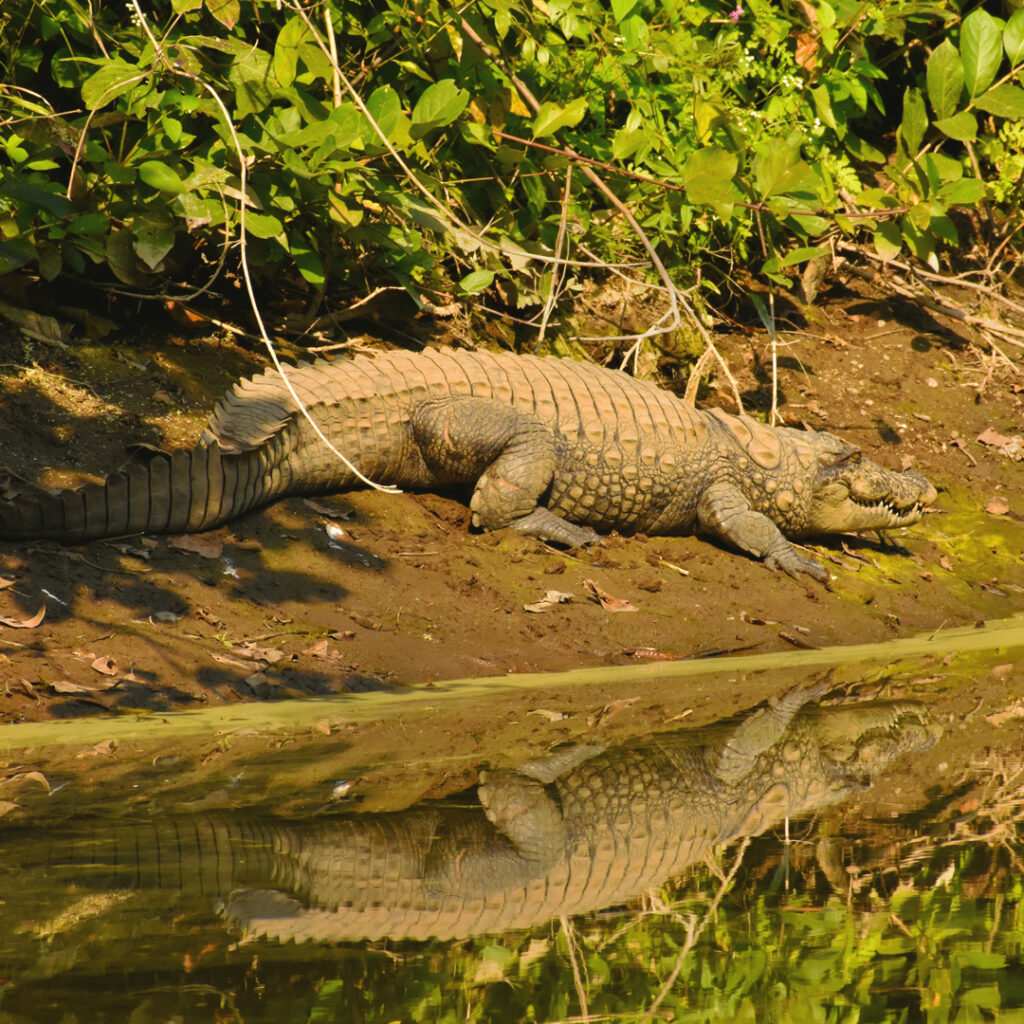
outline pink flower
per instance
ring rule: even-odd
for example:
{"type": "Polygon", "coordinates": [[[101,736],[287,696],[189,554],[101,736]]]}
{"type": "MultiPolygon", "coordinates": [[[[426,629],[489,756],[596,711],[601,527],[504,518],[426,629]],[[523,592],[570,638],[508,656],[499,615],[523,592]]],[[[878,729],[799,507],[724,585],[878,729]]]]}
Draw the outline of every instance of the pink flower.
{"type": "Polygon", "coordinates": [[[738,3],[736,8],[728,13],[728,18],[736,24],[744,13],[744,9],[738,3]]]}

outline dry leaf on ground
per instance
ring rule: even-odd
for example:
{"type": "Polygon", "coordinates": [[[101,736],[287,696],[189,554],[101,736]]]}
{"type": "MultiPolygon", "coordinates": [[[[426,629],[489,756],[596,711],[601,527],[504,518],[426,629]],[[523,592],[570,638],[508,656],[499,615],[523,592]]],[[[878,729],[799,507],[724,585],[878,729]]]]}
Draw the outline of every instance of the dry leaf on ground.
{"type": "Polygon", "coordinates": [[[601,725],[618,712],[629,707],[637,701],[637,697],[616,700],[607,704],[598,712],[594,715],[588,717],[588,726],[593,728],[601,725]]]}
{"type": "Polygon", "coordinates": [[[12,628],[33,628],[39,625],[45,617],[46,607],[44,603],[36,614],[27,619],[22,620],[0,616],[0,625],[4,625],[12,628]]]}
{"type": "Polygon", "coordinates": [[[95,671],[104,675],[112,676],[116,674],[117,670],[117,663],[115,659],[107,656],[100,656],[91,663],[91,666],[95,671]]]}
{"type": "Polygon", "coordinates": [[[185,534],[168,538],[166,542],[169,547],[194,553],[208,559],[215,560],[221,556],[223,549],[223,542],[218,539],[203,535],[185,534]]]}
{"type": "Polygon", "coordinates": [[[1024,460],[1024,438],[1019,435],[1009,436],[1001,434],[989,426],[976,439],[979,443],[996,449],[998,453],[1015,461],[1024,460]]]}
{"type": "Polygon", "coordinates": [[[92,756],[112,756],[117,747],[117,742],[112,740],[102,741],[87,750],[79,752],[76,756],[76,759],[81,759],[92,756]]]}
{"type": "Polygon", "coordinates": [[[636,612],[637,608],[628,601],[614,597],[600,587],[595,581],[587,579],[582,584],[601,605],[604,610],[611,612],[636,612]]]}
{"type": "Polygon", "coordinates": [[[304,504],[313,511],[317,513],[333,519],[337,519],[348,520],[353,518],[355,514],[355,510],[351,508],[337,508],[326,505],[311,499],[304,499],[304,504]]]}
{"type": "Polygon", "coordinates": [[[523,605],[523,610],[532,613],[541,613],[546,612],[556,607],[560,604],[571,602],[574,594],[551,589],[547,591],[543,597],[539,601],[529,604],[523,605]]]}

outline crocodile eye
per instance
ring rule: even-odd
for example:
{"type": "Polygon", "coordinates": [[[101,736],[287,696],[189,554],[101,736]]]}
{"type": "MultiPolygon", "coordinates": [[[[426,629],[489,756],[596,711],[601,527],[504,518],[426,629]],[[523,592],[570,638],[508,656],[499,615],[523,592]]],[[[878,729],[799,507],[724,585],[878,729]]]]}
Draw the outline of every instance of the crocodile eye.
{"type": "Polygon", "coordinates": [[[844,445],[837,451],[833,449],[819,454],[818,461],[820,466],[825,470],[838,469],[859,464],[862,457],[860,449],[852,445],[844,445]]]}
{"type": "Polygon", "coordinates": [[[831,465],[838,467],[852,466],[860,464],[862,457],[860,449],[850,446],[836,456],[831,465]]]}

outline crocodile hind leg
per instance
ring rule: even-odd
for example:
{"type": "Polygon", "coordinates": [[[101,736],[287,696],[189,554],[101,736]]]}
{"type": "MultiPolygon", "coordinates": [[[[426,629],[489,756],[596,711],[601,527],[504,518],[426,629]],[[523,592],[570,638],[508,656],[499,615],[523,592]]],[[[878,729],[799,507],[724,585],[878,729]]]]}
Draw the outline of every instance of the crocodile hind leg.
{"type": "Polygon", "coordinates": [[[412,436],[436,482],[461,483],[476,482],[470,505],[473,525],[488,531],[508,527],[539,538],[573,547],[593,542],[599,538],[592,530],[574,525],[538,502],[551,485],[556,463],[555,441],[550,427],[532,414],[519,412],[506,403],[472,396],[450,396],[421,404],[411,415],[412,436]]]}

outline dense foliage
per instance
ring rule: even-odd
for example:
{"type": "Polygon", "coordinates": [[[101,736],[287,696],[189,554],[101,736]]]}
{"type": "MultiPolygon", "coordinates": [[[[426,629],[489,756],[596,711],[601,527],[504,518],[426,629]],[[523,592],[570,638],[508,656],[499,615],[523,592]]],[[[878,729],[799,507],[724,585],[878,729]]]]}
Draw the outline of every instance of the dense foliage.
{"type": "Polygon", "coordinates": [[[460,9],[434,0],[328,0],[302,7],[300,0],[162,0],[146,5],[58,0],[5,0],[0,21],[0,273],[34,267],[48,281],[65,274],[153,294],[234,280],[243,238],[252,273],[288,292],[365,291],[369,283],[398,282],[420,303],[438,304],[493,288],[509,309],[540,303],[550,294],[553,255],[593,264],[636,262],[646,255],[597,177],[634,216],[675,281],[723,281],[742,263],[784,285],[795,266],[827,251],[835,237],[868,242],[884,257],[904,252],[936,270],[957,245],[1011,254],[1018,242],[1024,156],[1024,8],[1005,20],[985,9],[943,0],[810,0],[786,7],[761,0],[698,0],[663,4],[640,0],[483,0],[460,9]]]}

